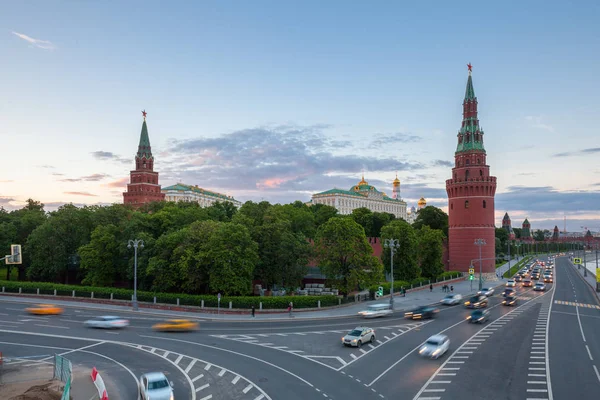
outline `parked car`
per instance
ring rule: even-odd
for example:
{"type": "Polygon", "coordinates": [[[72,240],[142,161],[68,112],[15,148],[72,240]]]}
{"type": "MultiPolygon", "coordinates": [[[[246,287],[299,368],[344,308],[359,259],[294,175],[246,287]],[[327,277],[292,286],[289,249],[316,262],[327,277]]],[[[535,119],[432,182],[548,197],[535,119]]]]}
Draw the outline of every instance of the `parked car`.
{"type": "Polygon", "coordinates": [[[422,356],[431,358],[436,359],[440,357],[446,353],[449,349],[449,345],[450,343],[449,339],[446,335],[438,334],[439,335],[434,335],[427,339],[423,346],[420,348],[419,353],[422,356]]]}
{"type": "Polygon", "coordinates": [[[173,387],[173,383],[167,379],[163,372],[153,372],[151,373],[146,373],[140,376],[138,384],[140,397],[144,400],[174,400],[173,387]]]}
{"type": "Polygon", "coordinates": [[[367,310],[361,311],[357,314],[366,318],[372,318],[381,317],[393,314],[390,304],[386,303],[381,304],[376,304],[368,306],[367,310]]]}
{"type": "Polygon", "coordinates": [[[459,294],[449,294],[440,301],[441,304],[448,305],[456,305],[461,303],[463,297],[459,294]]]}
{"type": "Polygon", "coordinates": [[[372,328],[364,327],[356,327],[343,337],[342,338],[342,344],[345,346],[357,347],[360,348],[363,344],[370,343],[374,343],[376,339],[375,332],[372,328]]]}

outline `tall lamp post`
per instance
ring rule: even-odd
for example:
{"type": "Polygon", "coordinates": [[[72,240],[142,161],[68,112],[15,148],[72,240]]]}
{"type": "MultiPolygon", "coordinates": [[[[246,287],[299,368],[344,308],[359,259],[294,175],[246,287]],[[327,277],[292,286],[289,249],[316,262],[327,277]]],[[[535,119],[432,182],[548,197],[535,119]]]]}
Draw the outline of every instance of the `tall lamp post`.
{"type": "Polygon", "coordinates": [[[586,248],[585,243],[584,241],[583,247],[584,265],[584,277],[587,277],[587,273],[586,258],[586,248]]]}
{"type": "Polygon", "coordinates": [[[480,265],[479,272],[479,290],[481,291],[483,286],[482,273],[482,246],[486,245],[486,241],[483,239],[476,239],[474,243],[475,245],[479,246],[479,261],[480,265]]]}
{"type": "Polygon", "coordinates": [[[510,271],[511,265],[510,267],[511,257],[511,252],[510,254],[511,247],[511,243],[510,238],[507,243],[508,251],[508,271],[510,271]]]}
{"type": "Polygon", "coordinates": [[[394,257],[395,249],[400,248],[400,244],[398,239],[384,239],[384,247],[390,249],[390,254],[391,276],[390,299],[390,306],[393,311],[394,307],[393,292],[394,284],[394,274],[393,270],[394,262],[394,257]]]}
{"type": "Polygon", "coordinates": [[[133,308],[136,312],[138,310],[137,295],[137,253],[138,247],[144,249],[144,241],[140,239],[136,239],[134,240],[129,240],[127,246],[130,250],[133,245],[134,251],[134,292],[132,302],[133,308]]]}

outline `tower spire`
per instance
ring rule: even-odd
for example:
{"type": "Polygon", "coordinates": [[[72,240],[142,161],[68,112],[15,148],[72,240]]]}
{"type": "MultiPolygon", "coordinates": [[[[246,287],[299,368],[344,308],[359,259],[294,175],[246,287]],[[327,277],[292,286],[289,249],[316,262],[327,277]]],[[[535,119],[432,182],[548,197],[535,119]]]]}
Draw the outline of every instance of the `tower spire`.
{"type": "Polygon", "coordinates": [[[474,92],[472,76],[472,65],[467,63],[468,71],[468,77],[463,104],[463,118],[461,128],[458,133],[458,142],[456,150],[456,154],[464,152],[476,151],[485,153],[485,150],[483,142],[484,131],[479,127],[478,112],[478,102],[474,92]]]}
{"type": "Polygon", "coordinates": [[[148,160],[153,159],[153,155],[152,155],[150,142],[148,132],[146,120],[146,114],[145,109],[142,113],[144,118],[141,131],[137,154],[136,153],[136,158],[141,159],[145,157],[148,160]]]}

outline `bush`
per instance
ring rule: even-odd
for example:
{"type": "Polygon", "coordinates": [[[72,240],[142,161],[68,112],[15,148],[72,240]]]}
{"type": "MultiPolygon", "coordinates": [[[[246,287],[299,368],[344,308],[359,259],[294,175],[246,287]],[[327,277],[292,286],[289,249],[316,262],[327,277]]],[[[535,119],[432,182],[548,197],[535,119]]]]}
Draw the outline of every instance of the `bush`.
{"type": "MultiPolygon", "coordinates": [[[[39,288],[41,294],[53,294],[55,289],[58,296],[71,296],[75,290],[75,297],[81,297],[90,298],[93,291],[95,298],[108,299],[112,293],[114,300],[131,300],[134,290],[111,288],[69,285],[40,282],[17,282],[0,280],[0,286],[4,287],[5,292],[18,293],[20,287],[22,292],[35,294],[39,288]]],[[[222,308],[229,309],[229,302],[232,302],[232,308],[241,309],[249,309],[254,305],[257,309],[261,301],[264,309],[286,309],[291,301],[295,308],[317,308],[319,300],[323,308],[340,304],[337,296],[329,295],[326,296],[288,296],[266,297],[240,296],[222,297],[220,303],[222,308]]],[[[180,305],[193,306],[201,306],[203,299],[205,307],[218,307],[218,296],[210,295],[198,295],[167,293],[156,293],[144,291],[137,291],[138,301],[153,303],[155,295],[157,303],[168,304],[177,304],[177,298],[180,305]]]]}

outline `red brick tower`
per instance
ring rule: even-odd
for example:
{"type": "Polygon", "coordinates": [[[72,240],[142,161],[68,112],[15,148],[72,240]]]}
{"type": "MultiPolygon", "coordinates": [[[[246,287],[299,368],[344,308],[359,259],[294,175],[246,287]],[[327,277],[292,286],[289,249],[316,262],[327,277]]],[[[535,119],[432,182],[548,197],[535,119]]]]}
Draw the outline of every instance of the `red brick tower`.
{"type": "Polygon", "coordinates": [[[484,239],[486,244],[481,247],[482,269],[483,273],[490,273],[495,275],[495,228],[494,199],[496,188],[496,177],[490,176],[489,167],[486,163],[486,153],[483,142],[484,133],[479,124],[477,107],[478,103],[474,91],[471,73],[472,65],[468,64],[469,73],[463,107],[463,115],[462,126],[458,133],[458,142],[455,154],[455,165],[452,171],[452,179],[446,180],[446,188],[449,204],[449,269],[466,272],[471,264],[479,271],[479,246],[475,245],[476,239],[484,239]]]}
{"type": "Polygon", "coordinates": [[[130,204],[136,207],[155,201],[163,201],[165,196],[161,191],[161,187],[158,182],[159,174],[153,170],[154,160],[151,150],[146,121],[146,111],[141,111],[144,118],[139,142],[138,151],[135,157],[135,170],[130,171],[130,182],[127,186],[127,190],[123,194],[125,204],[130,204]]]}

